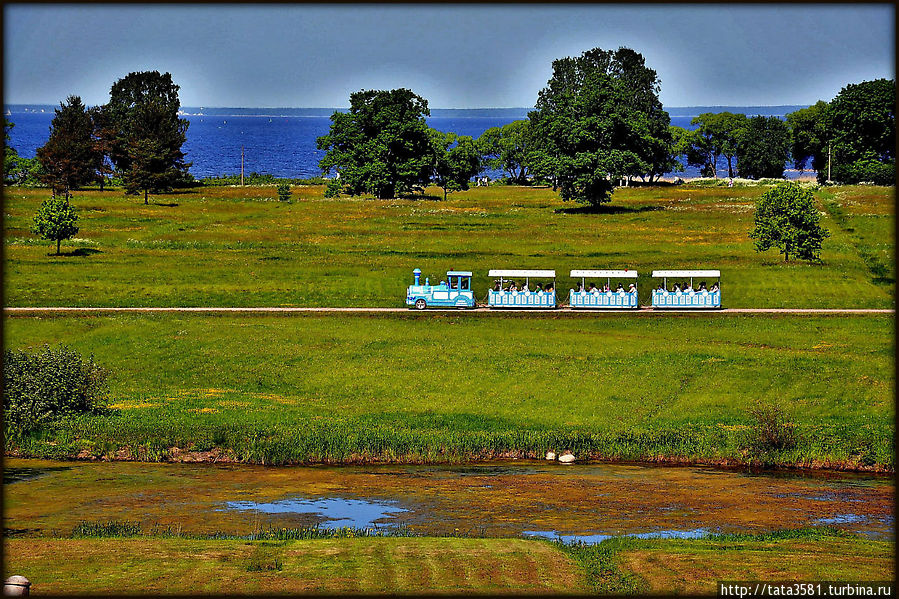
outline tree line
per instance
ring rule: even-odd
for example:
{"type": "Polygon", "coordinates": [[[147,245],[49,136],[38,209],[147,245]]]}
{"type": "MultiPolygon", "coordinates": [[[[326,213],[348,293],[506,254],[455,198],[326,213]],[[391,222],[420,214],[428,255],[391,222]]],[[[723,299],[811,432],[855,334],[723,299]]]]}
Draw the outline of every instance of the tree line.
{"type": "MultiPolygon", "coordinates": [[[[316,141],[325,154],[319,164],[324,174],[335,173],[325,191],[330,197],[344,193],[385,198],[411,193],[432,184],[443,189],[443,194],[468,189],[473,178],[489,169],[502,170],[513,184],[547,183],[565,199],[595,205],[609,201],[614,188],[622,181],[656,182],[664,173],[684,171],[684,164],[698,167],[703,176],[719,177],[718,159],[726,159],[728,177],[781,178],[788,160],[799,170],[814,168],[820,181],[893,183],[895,176],[895,81],[883,79],[848,85],[833,99],[786,115],[786,119],[721,112],[701,114],[692,120],[695,131],[673,126],[659,99],[661,83],[640,53],[625,47],[612,51],[595,48],[575,57],[561,58],[552,62],[552,74],[527,119],[488,129],[477,139],[431,129],[426,123],[428,101],[407,89],[358,91],[350,95],[350,111],[332,113],[329,133],[316,141]]],[[[56,109],[48,141],[31,161],[19,157],[9,145],[10,122],[6,121],[5,181],[13,184],[36,179],[67,200],[72,189],[118,177],[127,193],[147,195],[192,182],[182,149],[189,123],[180,117],[179,89],[168,72],[133,72],[112,85],[108,103],[87,109],[78,96],[71,96],[56,109]]]]}
{"type": "Polygon", "coordinates": [[[154,71],[131,73],[113,84],[107,104],[87,108],[79,96],[69,96],[55,111],[47,142],[36,151],[36,157],[30,160],[19,157],[9,143],[9,131],[14,125],[5,119],[6,150],[4,164],[4,178],[7,183],[21,183],[28,179],[36,180],[50,188],[54,198],[59,194],[67,203],[72,191],[85,185],[98,183],[102,189],[108,177],[118,176],[127,194],[143,194],[146,203],[150,192],[161,191],[190,183],[192,179],[182,148],[189,122],[180,118],[179,86],[174,83],[170,74],[154,71]]]}
{"type": "Polygon", "coordinates": [[[536,181],[551,184],[563,199],[596,205],[609,201],[613,189],[622,180],[656,181],[667,172],[682,172],[685,164],[698,167],[702,175],[717,178],[719,157],[727,161],[727,175],[753,179],[782,178],[789,159],[799,171],[811,165],[822,183],[830,179],[843,183],[871,182],[891,185],[895,178],[895,81],[883,79],[846,86],[834,99],[786,115],[786,121],[773,116],[750,116],[728,112],[700,114],[692,120],[695,131],[673,126],[659,99],[660,81],[641,54],[625,47],[611,52],[596,48],[578,56],[554,60],[552,76],[526,119],[486,130],[477,140],[429,130],[424,118],[430,115],[426,100],[407,89],[385,91],[369,90],[351,94],[349,113],[334,112],[329,134],[318,139],[318,148],[327,152],[319,165],[325,174],[336,171],[339,181],[329,186],[329,193],[370,194],[380,198],[393,197],[433,183],[447,190],[466,189],[471,178],[486,168],[504,171],[511,182],[522,184],[536,181]]]}

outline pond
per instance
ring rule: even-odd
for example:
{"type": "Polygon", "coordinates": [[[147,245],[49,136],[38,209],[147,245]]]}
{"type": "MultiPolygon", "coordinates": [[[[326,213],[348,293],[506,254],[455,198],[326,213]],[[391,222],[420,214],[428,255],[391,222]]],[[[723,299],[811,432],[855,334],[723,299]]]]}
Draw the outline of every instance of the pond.
{"type": "Polygon", "coordinates": [[[5,523],[7,534],[67,535],[80,522],[139,521],[146,531],[154,526],[174,527],[186,533],[246,534],[271,527],[403,527],[422,535],[520,536],[595,542],[614,536],[689,538],[713,533],[756,532],[811,526],[833,526],[876,538],[894,538],[892,478],[831,473],[753,472],[710,468],[621,464],[562,465],[557,463],[521,462],[468,465],[415,466],[275,467],[227,464],[155,464],[124,462],[65,462],[7,459],[4,474],[5,523]]]}

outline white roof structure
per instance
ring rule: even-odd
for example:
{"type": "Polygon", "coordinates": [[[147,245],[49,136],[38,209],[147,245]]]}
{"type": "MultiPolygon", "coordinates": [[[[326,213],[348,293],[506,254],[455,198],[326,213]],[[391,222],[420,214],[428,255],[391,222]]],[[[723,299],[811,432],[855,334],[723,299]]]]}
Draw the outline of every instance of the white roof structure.
{"type": "Polygon", "coordinates": [[[488,276],[493,277],[510,278],[514,277],[519,278],[555,278],[555,270],[490,270],[488,276]]]}
{"type": "Polygon", "coordinates": [[[636,270],[625,269],[625,270],[570,270],[570,276],[574,278],[584,278],[588,277],[603,278],[638,278],[638,274],[636,270]]]}
{"type": "Polygon", "coordinates": [[[473,276],[471,271],[448,271],[446,276],[458,276],[469,277],[473,276]]]}
{"type": "Polygon", "coordinates": [[[652,272],[652,277],[658,278],[673,277],[720,277],[720,270],[657,270],[652,272]]]}

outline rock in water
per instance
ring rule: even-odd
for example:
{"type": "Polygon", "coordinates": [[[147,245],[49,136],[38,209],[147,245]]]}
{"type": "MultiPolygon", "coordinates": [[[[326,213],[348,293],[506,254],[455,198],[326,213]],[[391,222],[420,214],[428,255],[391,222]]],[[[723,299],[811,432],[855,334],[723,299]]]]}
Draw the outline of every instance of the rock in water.
{"type": "Polygon", "coordinates": [[[557,456],[556,456],[555,452],[551,451],[547,451],[545,459],[549,461],[553,461],[555,460],[557,456]]]}
{"type": "Polygon", "coordinates": [[[562,463],[573,463],[575,460],[575,456],[570,453],[566,453],[559,457],[559,462],[562,463]]]}

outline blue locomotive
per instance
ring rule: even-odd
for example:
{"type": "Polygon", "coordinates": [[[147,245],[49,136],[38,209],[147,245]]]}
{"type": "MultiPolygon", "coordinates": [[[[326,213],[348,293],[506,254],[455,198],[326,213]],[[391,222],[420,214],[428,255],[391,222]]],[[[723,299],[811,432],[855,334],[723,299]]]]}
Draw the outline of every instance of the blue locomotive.
{"type": "Polygon", "coordinates": [[[446,281],[442,281],[437,285],[430,285],[427,277],[424,285],[420,284],[421,270],[417,268],[413,271],[414,283],[407,288],[406,304],[419,310],[431,307],[475,308],[476,304],[474,294],[471,288],[472,271],[448,271],[446,281]]]}

